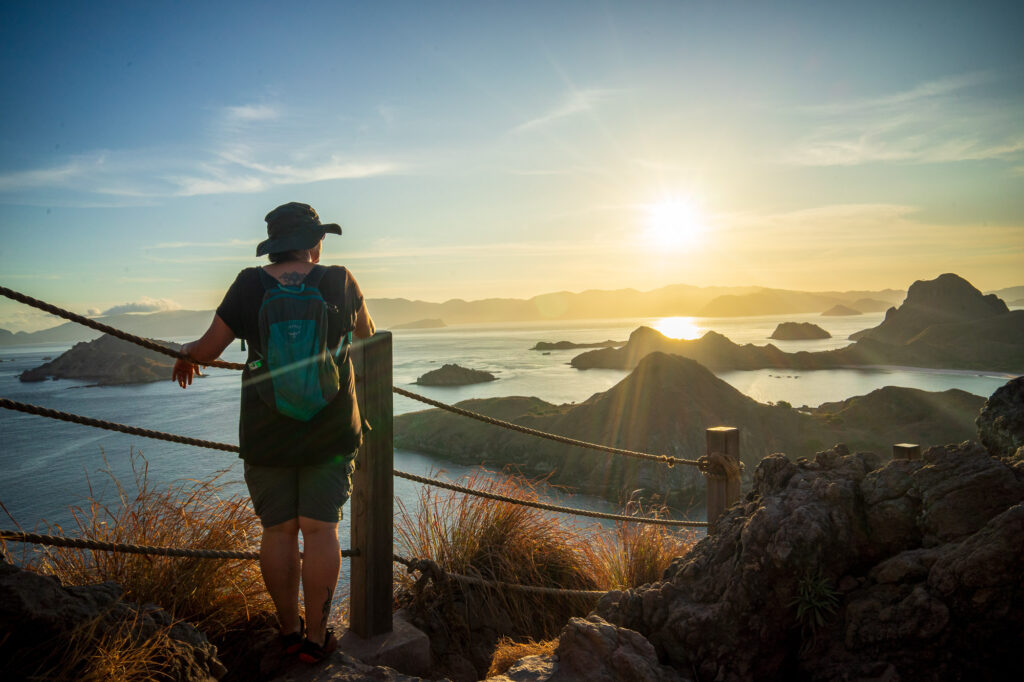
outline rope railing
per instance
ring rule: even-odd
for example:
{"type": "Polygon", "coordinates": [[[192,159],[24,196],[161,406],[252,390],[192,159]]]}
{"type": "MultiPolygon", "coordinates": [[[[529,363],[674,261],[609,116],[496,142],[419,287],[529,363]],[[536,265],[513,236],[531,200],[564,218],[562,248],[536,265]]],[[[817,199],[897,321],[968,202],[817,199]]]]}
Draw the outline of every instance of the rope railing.
{"type": "MultiPolygon", "coordinates": [[[[592,443],[542,431],[485,415],[451,405],[393,386],[394,393],[459,415],[522,433],[573,446],[601,451],[619,455],[661,462],[671,467],[677,464],[699,466],[698,460],[683,459],[667,455],[658,455],[592,443]]],[[[0,295],[52,314],[176,359],[187,357],[183,354],[145,338],[115,328],[0,285],[0,295]]],[[[243,371],[245,364],[215,360],[200,364],[215,367],[243,371]]]]}
{"type": "MultiPolygon", "coordinates": [[[[0,407],[29,414],[153,439],[230,452],[238,453],[240,448],[236,445],[194,438],[127,425],[65,412],[0,397],[0,407]]],[[[613,514],[567,507],[504,496],[444,482],[393,469],[393,474],[401,478],[470,495],[566,514],[610,520],[673,526],[706,527],[707,522],[677,520],[613,514]]]]}
{"type": "MultiPolygon", "coordinates": [[[[42,301],[0,285],[0,295],[68,320],[132,343],[176,359],[183,358],[188,359],[185,355],[178,351],[168,348],[149,339],[135,335],[42,301]]],[[[244,370],[245,364],[215,360],[203,364],[209,366],[237,370],[244,370]]]]}
{"type": "MultiPolygon", "coordinates": [[[[143,545],[128,543],[113,542],[84,538],[74,538],[65,536],[17,531],[0,530],[0,540],[63,547],[146,555],[195,558],[224,559],[237,559],[250,560],[259,558],[258,552],[229,550],[185,548],[143,545]]],[[[343,549],[340,556],[347,557],[358,556],[358,550],[343,549]]]]}
{"type": "Polygon", "coordinates": [[[464,584],[551,596],[597,598],[607,594],[607,590],[588,590],[528,585],[492,580],[445,571],[434,561],[427,559],[408,559],[395,554],[392,561],[405,565],[408,572],[418,571],[426,579],[431,579],[440,584],[444,583],[449,579],[453,579],[464,584]]]}
{"type": "Polygon", "coordinates": [[[667,455],[658,455],[592,443],[535,429],[511,422],[492,417],[451,405],[423,396],[395,386],[391,389],[397,394],[449,412],[508,429],[573,446],[597,450],[619,455],[661,462],[671,467],[677,464],[698,466],[698,461],[678,458],[667,455]]]}

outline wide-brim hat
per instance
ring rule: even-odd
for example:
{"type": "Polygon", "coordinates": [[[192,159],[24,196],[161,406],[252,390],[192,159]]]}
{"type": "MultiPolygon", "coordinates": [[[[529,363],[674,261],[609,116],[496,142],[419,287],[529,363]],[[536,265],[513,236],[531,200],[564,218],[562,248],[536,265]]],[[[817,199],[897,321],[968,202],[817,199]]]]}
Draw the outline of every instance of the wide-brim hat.
{"type": "Polygon", "coordinates": [[[317,213],[310,205],[296,202],[290,202],[276,208],[265,216],[268,238],[258,244],[256,255],[261,256],[266,254],[311,249],[322,240],[326,233],[342,235],[342,228],[336,223],[322,224],[317,213]]]}

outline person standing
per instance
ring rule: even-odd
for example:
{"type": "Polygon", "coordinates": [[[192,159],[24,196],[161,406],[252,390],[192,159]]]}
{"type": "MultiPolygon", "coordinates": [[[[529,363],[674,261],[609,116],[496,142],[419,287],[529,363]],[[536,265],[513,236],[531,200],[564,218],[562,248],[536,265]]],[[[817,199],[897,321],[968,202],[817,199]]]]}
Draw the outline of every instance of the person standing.
{"type": "MultiPolygon", "coordinates": [[[[309,663],[319,662],[337,646],[337,637],[326,627],[340,572],[340,551],[336,530],[348,498],[354,459],[361,441],[361,424],[347,339],[372,337],[375,327],[355,278],[345,267],[318,265],[325,234],[342,234],[338,224],[322,224],[314,208],[294,201],[276,208],[265,216],[268,238],[257,246],[256,256],[268,255],[269,265],[242,270],[226,293],[207,331],[197,340],[183,345],[171,378],[186,389],[203,364],[215,360],[235,338],[243,339],[249,350],[243,375],[239,429],[240,458],[244,460],[245,480],[263,529],[259,560],[264,581],[276,607],[284,650],[309,663]],[[286,299],[304,294],[318,301],[315,290],[319,290],[326,312],[326,342],[336,367],[337,393],[314,396],[327,404],[315,404],[310,415],[285,409],[286,399],[273,397],[285,369],[270,366],[277,350],[266,346],[288,342],[268,336],[265,304],[274,294],[286,299]],[[305,604],[305,622],[298,613],[300,580],[305,604]],[[300,561],[298,535],[301,531],[305,558],[300,561]]],[[[324,356],[309,361],[329,364],[324,356]]]]}

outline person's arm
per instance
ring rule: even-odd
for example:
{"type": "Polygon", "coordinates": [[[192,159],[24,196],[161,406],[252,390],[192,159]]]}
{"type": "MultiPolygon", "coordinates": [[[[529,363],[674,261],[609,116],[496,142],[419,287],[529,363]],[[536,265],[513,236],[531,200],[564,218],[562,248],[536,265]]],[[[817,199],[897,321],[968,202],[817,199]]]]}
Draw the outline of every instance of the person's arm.
{"type": "Polygon", "coordinates": [[[356,325],[353,335],[356,338],[367,338],[371,336],[375,333],[375,326],[364,301],[357,314],[356,325]]]}
{"type": "Polygon", "coordinates": [[[172,380],[176,381],[183,389],[192,383],[193,375],[201,375],[200,365],[208,363],[218,358],[221,354],[234,339],[235,335],[219,315],[215,315],[210,326],[200,339],[184,344],[181,348],[181,352],[187,355],[188,359],[180,358],[176,361],[172,374],[172,380]]]}

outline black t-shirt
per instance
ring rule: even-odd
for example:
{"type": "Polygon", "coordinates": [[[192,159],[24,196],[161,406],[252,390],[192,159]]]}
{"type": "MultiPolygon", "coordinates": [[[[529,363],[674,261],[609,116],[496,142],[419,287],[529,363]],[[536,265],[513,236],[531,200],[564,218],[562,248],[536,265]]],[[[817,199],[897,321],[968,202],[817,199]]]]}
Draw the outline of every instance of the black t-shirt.
{"type": "MultiPolygon", "coordinates": [[[[355,395],[355,380],[350,361],[346,358],[341,367],[341,389],[336,397],[307,423],[283,415],[262,400],[249,382],[250,372],[247,366],[242,375],[241,411],[239,425],[240,457],[251,464],[267,466],[299,466],[323,463],[334,457],[352,455],[361,442],[361,421],[355,395]]],[[[247,364],[264,354],[259,333],[258,315],[265,291],[257,267],[242,270],[227,292],[216,313],[228,326],[237,338],[245,339],[249,349],[247,364]]],[[[331,265],[321,280],[318,288],[331,309],[328,342],[333,349],[339,345],[342,335],[354,329],[356,316],[363,303],[363,297],[359,287],[345,268],[331,265]]]]}

